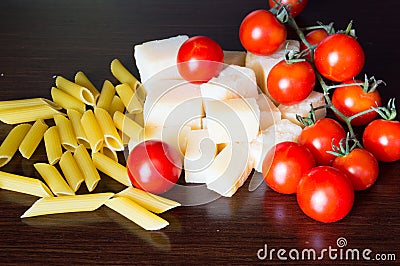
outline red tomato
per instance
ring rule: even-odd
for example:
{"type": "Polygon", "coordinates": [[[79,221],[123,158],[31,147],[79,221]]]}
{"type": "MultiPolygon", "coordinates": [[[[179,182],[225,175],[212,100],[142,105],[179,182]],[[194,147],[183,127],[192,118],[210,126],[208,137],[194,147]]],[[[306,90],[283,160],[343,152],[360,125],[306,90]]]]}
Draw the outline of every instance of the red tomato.
{"type": "Polygon", "coordinates": [[[254,54],[261,55],[268,55],[272,54],[281,48],[286,39],[287,33],[285,26],[278,21],[274,15],[270,12],[266,10],[255,10],[249,14],[244,18],[242,22],[239,30],[239,34],[240,40],[244,48],[248,51],[254,54]]]}
{"type": "Polygon", "coordinates": [[[308,0],[269,0],[269,4],[271,8],[276,5],[275,1],[276,2],[280,3],[279,6],[281,6],[284,4],[288,6],[286,7],[290,10],[290,14],[294,17],[301,13],[307,4],[308,0]]]}
{"type": "Polygon", "coordinates": [[[376,159],[371,153],[364,149],[356,148],[346,155],[337,157],[336,158],[333,163],[333,167],[338,169],[347,175],[347,176],[351,181],[355,190],[364,190],[368,188],[374,184],[378,176],[379,168],[378,163],[376,159]]]}
{"type": "Polygon", "coordinates": [[[400,159],[400,121],[389,121],[387,120],[379,119],[371,122],[365,129],[363,135],[363,144],[365,149],[369,151],[375,156],[377,160],[384,162],[391,162],[396,161],[400,159]]]}
{"type": "MultiPolygon", "coordinates": [[[[364,92],[361,86],[356,85],[354,86],[349,86],[336,88],[332,96],[332,103],[340,112],[349,117],[356,114],[369,109],[372,107],[376,107],[381,106],[381,98],[379,92],[376,90],[372,92],[364,92]]],[[[368,113],[351,120],[351,124],[356,126],[363,125],[367,124],[377,117],[377,113],[374,111],[368,113]]],[[[343,83],[344,84],[350,84],[356,82],[362,82],[360,81],[355,81],[351,80],[343,83]]],[[[337,118],[341,119],[340,117],[337,118]]]]}
{"type": "MultiPolygon", "coordinates": [[[[323,40],[327,37],[328,37],[328,33],[323,29],[317,29],[308,33],[305,37],[307,41],[310,45],[317,45],[323,40]]],[[[300,44],[300,50],[303,51],[307,49],[307,47],[302,41],[300,44]]],[[[309,52],[306,54],[307,58],[311,59],[309,52]]]]}
{"type": "Polygon", "coordinates": [[[134,186],[146,191],[157,194],[160,194],[165,192],[172,188],[179,178],[182,168],[182,162],[177,151],[172,147],[166,143],[156,140],[148,140],[137,145],[130,153],[127,160],[127,166],[129,178],[134,186]]]}
{"type": "Polygon", "coordinates": [[[338,82],[343,82],[351,79],[358,75],[364,66],[365,58],[364,51],[356,39],[346,34],[338,33],[329,36],[320,42],[318,46],[316,47],[314,55],[314,62],[317,69],[321,75],[330,80],[338,82]]]}
{"type": "Polygon", "coordinates": [[[298,103],[307,98],[312,91],[315,85],[315,74],[313,68],[309,62],[305,61],[292,63],[288,63],[284,60],[282,60],[271,69],[267,79],[267,87],[270,94],[275,101],[285,105],[290,105],[298,103]]]}
{"type": "Polygon", "coordinates": [[[273,148],[271,148],[264,158],[262,171],[265,182],[267,183],[269,187],[278,192],[286,194],[291,194],[296,193],[298,183],[300,180],[303,174],[315,166],[315,161],[310,151],[306,148],[294,142],[283,142],[278,144],[273,148]]]}
{"type": "Polygon", "coordinates": [[[185,41],[181,46],[178,52],[177,58],[178,68],[179,72],[184,79],[192,83],[199,84],[204,83],[208,81],[219,74],[223,67],[224,54],[222,48],[213,40],[208,37],[202,36],[195,36],[185,41]]]}
{"type": "Polygon", "coordinates": [[[317,165],[331,165],[336,156],[326,152],[332,150],[332,143],[338,147],[341,139],[346,137],[346,133],[342,126],[336,121],[332,119],[328,118],[322,118],[313,125],[305,127],[302,131],[298,138],[298,143],[307,147],[311,152],[316,160],[317,165]]]}
{"type": "Polygon", "coordinates": [[[354,190],[352,184],[349,179],[345,174],[334,168],[329,166],[320,166],[312,169],[301,178],[297,190],[297,201],[302,211],[308,216],[318,221],[328,223],[337,221],[345,217],[350,211],[354,202],[354,190]]]}

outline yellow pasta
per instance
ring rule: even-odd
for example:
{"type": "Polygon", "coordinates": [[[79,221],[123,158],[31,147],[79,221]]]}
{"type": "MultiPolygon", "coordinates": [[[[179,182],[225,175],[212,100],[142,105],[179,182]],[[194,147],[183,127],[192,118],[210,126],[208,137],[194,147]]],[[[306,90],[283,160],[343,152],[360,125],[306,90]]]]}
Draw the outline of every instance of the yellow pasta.
{"type": "Polygon", "coordinates": [[[63,116],[59,115],[55,115],[54,118],[55,123],[59,131],[60,140],[62,145],[66,150],[73,151],[77,148],[78,145],[77,140],[71,121],[67,118],[63,116]]]}
{"type": "Polygon", "coordinates": [[[102,148],[104,140],[104,136],[102,131],[94,115],[92,110],[88,110],[82,115],[81,122],[81,123],[86,135],[92,151],[92,153],[98,152],[102,148]]]}
{"type": "Polygon", "coordinates": [[[9,109],[0,110],[0,121],[7,124],[17,124],[35,121],[41,119],[43,120],[52,118],[55,115],[64,115],[58,111],[55,104],[46,103],[42,104],[26,106],[9,109]]]}
{"type": "Polygon", "coordinates": [[[42,139],[44,135],[44,134],[48,127],[46,123],[43,120],[39,119],[33,125],[29,130],[19,146],[19,150],[20,152],[23,157],[28,159],[32,156],[42,139]]]}
{"type": "Polygon", "coordinates": [[[114,76],[119,81],[122,83],[127,83],[133,90],[138,92],[138,98],[143,102],[146,96],[146,92],[144,88],[140,83],[122,64],[118,59],[114,59],[111,63],[111,71],[114,76]]]}
{"type": "Polygon", "coordinates": [[[92,156],[93,162],[97,169],[110,177],[123,184],[126,186],[131,186],[131,184],[126,167],[120,164],[112,159],[101,153],[94,153],[92,156]]]}
{"type": "Polygon", "coordinates": [[[52,197],[53,195],[49,188],[41,181],[39,179],[18,175],[13,174],[1,171],[0,172],[0,188],[3,189],[17,192],[31,195],[41,197],[52,197]]]}
{"type": "Polygon", "coordinates": [[[65,178],[72,189],[75,193],[78,190],[81,184],[84,180],[84,177],[78,165],[70,151],[67,151],[63,153],[59,162],[60,167],[63,173],[65,178]]]}
{"type": "Polygon", "coordinates": [[[75,194],[74,192],[69,186],[58,171],[55,166],[44,163],[35,163],[34,166],[46,183],[50,188],[53,193],[57,196],[73,195],[75,194]]]}
{"type": "Polygon", "coordinates": [[[118,156],[116,151],[109,148],[110,147],[104,146],[103,146],[101,150],[101,153],[115,161],[118,162],[118,156]]]}
{"type": "Polygon", "coordinates": [[[135,223],[146,230],[158,230],[163,228],[170,224],[167,221],[153,213],[147,210],[133,201],[125,197],[115,197],[117,198],[112,198],[106,201],[105,205],[111,209],[117,212],[135,223]]]}
{"type": "Polygon", "coordinates": [[[142,138],[143,127],[125,115],[118,111],[114,113],[114,115],[113,120],[116,127],[120,130],[132,140],[135,142],[139,142],[142,138]]]}
{"type": "Polygon", "coordinates": [[[55,126],[53,126],[46,130],[44,134],[44,140],[46,152],[47,157],[50,164],[53,165],[57,163],[60,159],[62,154],[62,149],[58,128],[55,126]]]}
{"type": "Polygon", "coordinates": [[[91,91],[87,88],[70,81],[61,76],[57,76],[56,81],[56,87],[64,91],[74,97],[81,100],[82,101],[86,104],[93,106],[95,105],[95,98],[91,91]]]}
{"type": "Polygon", "coordinates": [[[112,193],[96,193],[92,194],[88,194],[67,196],[54,197],[50,198],[42,198],[36,201],[21,217],[22,218],[32,217],[36,216],[52,214],[78,212],[93,211],[99,208],[109,199],[115,194],[112,193]]]}
{"type": "Polygon", "coordinates": [[[140,126],[144,127],[145,124],[144,119],[144,115],[142,111],[141,113],[139,113],[135,114],[133,120],[139,124],[140,126]]]}
{"type": "Polygon", "coordinates": [[[119,96],[115,95],[114,96],[110,106],[109,110],[108,110],[110,114],[111,115],[113,116],[115,112],[119,112],[123,113],[125,111],[125,107],[122,101],[119,96]]]}
{"type": "Polygon", "coordinates": [[[108,111],[109,111],[111,104],[115,94],[115,88],[111,82],[107,80],[105,80],[103,84],[103,86],[96,106],[100,108],[102,108],[108,111]]]}
{"type": "Polygon", "coordinates": [[[4,101],[0,101],[0,111],[3,110],[7,110],[17,108],[21,108],[34,106],[41,105],[47,105],[52,107],[57,110],[61,110],[61,107],[49,100],[42,98],[30,98],[26,99],[12,100],[4,101]]]}
{"type": "Polygon", "coordinates": [[[160,196],[138,189],[131,186],[120,192],[114,195],[118,197],[120,196],[128,198],[134,201],[138,204],[150,211],[157,213],[161,213],[173,208],[177,207],[182,205],[180,203],[160,196]]]}
{"type": "Polygon", "coordinates": [[[87,137],[83,127],[81,123],[82,113],[76,110],[72,109],[68,109],[67,112],[67,114],[72,124],[72,125],[77,141],[78,144],[83,144],[86,148],[90,148],[90,145],[87,137]]]}
{"type": "Polygon", "coordinates": [[[103,133],[105,144],[111,149],[118,151],[122,151],[124,148],[122,141],[120,137],[114,124],[113,120],[110,115],[107,111],[101,108],[96,107],[94,110],[95,117],[103,133]]]}
{"type": "Polygon", "coordinates": [[[88,78],[82,71],[78,71],[76,74],[74,79],[76,84],[80,85],[89,89],[92,94],[93,94],[95,101],[97,100],[100,95],[100,93],[93,84],[88,78]]]}
{"type": "Polygon", "coordinates": [[[0,167],[2,167],[8,163],[11,160],[18,149],[22,141],[28,132],[30,130],[31,126],[30,124],[21,124],[16,126],[9,132],[7,136],[2,143],[0,147],[0,167]]]}
{"type": "Polygon", "coordinates": [[[74,158],[78,165],[84,177],[86,185],[89,191],[90,192],[94,190],[100,180],[100,176],[89,154],[86,149],[83,145],[79,145],[74,154],[74,158]]]}
{"type": "Polygon", "coordinates": [[[51,94],[53,101],[63,108],[66,109],[75,109],[83,113],[86,109],[86,104],[79,99],[76,98],[67,93],[62,90],[55,87],[52,87],[51,92],[51,94]]]}
{"type": "Polygon", "coordinates": [[[129,113],[139,113],[143,111],[143,107],[141,102],[139,100],[135,92],[128,84],[124,83],[125,84],[120,84],[115,87],[115,89],[117,93],[121,99],[124,105],[129,113]]]}

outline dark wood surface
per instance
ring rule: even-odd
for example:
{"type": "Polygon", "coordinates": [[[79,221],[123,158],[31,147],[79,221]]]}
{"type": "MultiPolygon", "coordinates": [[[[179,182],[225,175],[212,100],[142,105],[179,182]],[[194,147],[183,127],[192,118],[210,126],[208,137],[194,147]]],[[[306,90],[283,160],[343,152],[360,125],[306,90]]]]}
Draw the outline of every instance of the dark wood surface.
{"type": "MultiPolygon", "coordinates": [[[[256,252],[267,244],[269,249],[312,249],[337,248],[336,240],[343,236],[347,241],[346,249],[372,249],[372,254],[395,254],[399,262],[400,226],[400,162],[381,164],[379,179],[371,189],[356,194],[356,202],[350,214],[339,223],[321,224],[306,217],[297,206],[295,196],[286,196],[275,193],[263,185],[253,192],[247,190],[248,182],[231,198],[222,198],[203,206],[178,208],[162,215],[171,225],[158,232],[146,232],[104,206],[95,212],[53,215],[21,220],[20,215],[38,198],[4,190],[0,191],[0,265],[32,264],[37,265],[104,264],[108,265],[127,264],[234,264],[264,264],[280,262],[275,255],[274,260],[259,261],[256,252]]],[[[79,70],[83,70],[96,85],[100,86],[105,78],[113,80],[109,67],[111,60],[117,57],[136,74],[132,52],[134,44],[181,34],[209,36],[217,40],[225,50],[242,50],[238,37],[238,28],[243,17],[252,10],[265,7],[267,1],[256,0],[150,1],[138,0],[130,1],[114,0],[60,1],[40,0],[36,1],[2,0],[0,6],[0,100],[33,97],[49,97],[54,75],[62,75],[70,79],[79,70]]],[[[301,26],[311,25],[318,20],[325,22],[335,21],[336,28],[344,28],[352,18],[360,41],[366,52],[366,63],[364,72],[386,81],[387,86],[380,89],[385,102],[392,97],[400,98],[398,66],[399,52],[397,40],[400,33],[399,16],[400,2],[395,0],[379,1],[344,0],[328,1],[311,1],[305,11],[297,18],[301,26]]],[[[37,177],[32,162],[45,161],[44,148],[42,145],[29,162],[18,155],[6,166],[0,170],[37,177]]],[[[299,261],[298,264],[359,264],[374,265],[379,261],[360,261],[330,260],[327,255],[323,261],[299,261]]],[[[105,177],[96,191],[106,190],[117,191],[123,188],[105,177]]],[[[12,126],[0,124],[0,141],[4,138],[12,126]]]]}

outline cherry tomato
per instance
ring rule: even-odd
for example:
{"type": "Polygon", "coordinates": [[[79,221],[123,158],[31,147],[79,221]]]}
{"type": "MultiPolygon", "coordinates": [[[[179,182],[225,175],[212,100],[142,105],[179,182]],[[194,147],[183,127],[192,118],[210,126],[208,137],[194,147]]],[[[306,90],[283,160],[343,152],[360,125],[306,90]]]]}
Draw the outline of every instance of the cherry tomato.
{"type": "Polygon", "coordinates": [[[159,194],[163,193],[172,188],[179,178],[182,170],[182,162],[177,151],[168,144],[157,140],[149,140],[141,143],[134,147],[128,156],[127,163],[128,174],[131,181],[134,186],[148,192],[159,194]]]}
{"type": "Polygon", "coordinates": [[[332,150],[332,143],[338,147],[341,139],[346,137],[346,133],[342,126],[336,121],[330,118],[322,118],[313,125],[305,127],[300,134],[298,138],[298,143],[305,146],[310,150],[314,157],[316,161],[317,165],[331,165],[336,156],[326,152],[332,150]]]}
{"type": "MultiPolygon", "coordinates": [[[[305,37],[307,41],[309,44],[314,46],[318,45],[321,41],[327,37],[328,37],[328,33],[323,29],[317,29],[308,33],[305,37]]],[[[302,41],[300,44],[300,50],[303,51],[307,49],[307,47],[302,41]]],[[[309,51],[306,55],[307,59],[311,59],[309,51]]]]}
{"type": "Polygon", "coordinates": [[[296,193],[298,183],[300,180],[303,174],[315,166],[315,161],[310,151],[306,148],[294,142],[283,142],[278,144],[267,153],[263,162],[263,166],[262,171],[265,182],[267,183],[269,187],[278,192],[286,194],[291,194],[296,193]]]}
{"type": "Polygon", "coordinates": [[[348,35],[340,33],[337,33],[329,36],[320,42],[318,46],[316,47],[314,55],[314,62],[317,69],[321,75],[330,80],[338,82],[342,82],[350,80],[359,74],[363,67],[365,62],[365,56],[362,48],[356,39],[348,35]]]}
{"type": "Polygon", "coordinates": [[[287,33],[285,26],[278,21],[274,15],[270,12],[266,10],[255,10],[247,15],[243,20],[240,26],[239,33],[240,40],[244,48],[248,51],[254,54],[261,55],[268,55],[272,54],[281,48],[286,39],[287,33]]]}
{"type": "MultiPolygon", "coordinates": [[[[332,96],[332,103],[340,112],[349,117],[356,114],[369,109],[372,107],[376,107],[381,106],[381,98],[379,92],[376,90],[372,92],[364,92],[363,88],[357,84],[353,86],[348,86],[336,88],[332,96]]],[[[351,124],[356,126],[363,125],[367,124],[377,117],[377,113],[373,111],[351,120],[351,124]]],[[[350,84],[356,82],[362,82],[360,81],[351,81],[353,80],[342,83],[345,84],[350,84]]],[[[338,116],[339,120],[341,118],[338,116]]]]}
{"type": "Polygon", "coordinates": [[[312,169],[305,174],[300,181],[297,190],[297,201],[302,211],[308,216],[318,221],[328,223],[337,221],[345,217],[350,211],[354,202],[354,189],[348,177],[340,171],[330,166],[319,166],[312,169]]]}
{"type": "Polygon", "coordinates": [[[363,135],[363,144],[365,149],[369,151],[375,156],[377,160],[384,162],[391,162],[396,161],[400,159],[400,121],[389,121],[387,120],[379,119],[371,122],[365,129],[363,135]]]}
{"type": "Polygon", "coordinates": [[[208,37],[204,36],[197,36],[190,38],[183,43],[180,48],[177,55],[178,71],[184,79],[192,83],[199,84],[204,83],[208,81],[219,74],[223,67],[224,54],[222,48],[215,41],[208,37]]]}
{"type": "Polygon", "coordinates": [[[267,79],[267,85],[268,91],[273,99],[278,102],[285,105],[292,105],[300,102],[309,96],[315,85],[315,74],[313,68],[309,62],[305,61],[292,63],[288,63],[284,60],[282,60],[271,69],[267,79]]]}
{"type": "Polygon", "coordinates": [[[333,167],[338,169],[344,173],[345,173],[352,183],[355,190],[364,190],[368,188],[374,184],[378,176],[379,168],[378,163],[376,159],[371,153],[364,149],[356,148],[346,155],[337,157],[336,158],[333,163],[333,167]]]}
{"type": "Polygon", "coordinates": [[[274,6],[275,6],[276,2],[280,3],[279,6],[281,6],[284,4],[288,6],[286,7],[290,10],[290,14],[294,17],[301,13],[307,4],[308,0],[269,0],[269,4],[271,8],[274,6]]]}

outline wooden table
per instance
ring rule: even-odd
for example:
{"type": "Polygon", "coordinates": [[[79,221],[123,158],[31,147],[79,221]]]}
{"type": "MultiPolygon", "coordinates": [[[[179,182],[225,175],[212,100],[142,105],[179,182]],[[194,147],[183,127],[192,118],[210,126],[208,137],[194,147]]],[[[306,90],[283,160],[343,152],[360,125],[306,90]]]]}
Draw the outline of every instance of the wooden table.
{"type": "MultiPolygon", "coordinates": [[[[321,224],[306,217],[298,207],[295,196],[286,196],[275,193],[262,184],[254,193],[247,190],[248,182],[231,198],[222,198],[202,206],[177,208],[162,215],[171,225],[161,231],[147,232],[105,207],[95,212],[53,215],[21,220],[20,215],[38,198],[4,190],[0,191],[0,265],[33,265],[104,264],[108,265],[127,264],[241,264],[266,264],[280,261],[276,250],[283,248],[288,256],[290,250],[338,248],[337,241],[340,237],[347,239],[347,245],[341,249],[373,250],[369,256],[395,254],[400,259],[399,245],[400,233],[400,162],[380,164],[379,180],[371,189],[356,194],[356,202],[350,214],[339,223],[321,224]],[[263,257],[265,244],[269,252],[275,248],[272,259],[259,260],[257,253],[263,257]]],[[[62,75],[70,79],[79,70],[83,70],[96,85],[100,86],[105,79],[114,80],[108,67],[112,59],[118,58],[137,75],[131,51],[134,44],[181,34],[211,36],[226,50],[242,50],[238,37],[238,28],[243,17],[252,10],[265,7],[267,1],[254,0],[152,1],[95,0],[79,1],[42,1],[2,0],[0,6],[0,100],[34,97],[50,97],[50,89],[54,84],[53,75],[62,75]]],[[[301,26],[311,25],[318,20],[327,23],[334,21],[337,29],[345,28],[348,22],[353,18],[359,39],[366,52],[366,64],[363,72],[386,81],[387,86],[380,89],[385,102],[390,98],[400,96],[398,85],[399,72],[397,61],[400,57],[397,40],[400,33],[399,12],[400,2],[395,0],[379,1],[338,0],[334,1],[311,1],[305,11],[297,19],[301,26]]],[[[24,160],[19,154],[1,170],[31,176],[37,176],[31,163],[46,160],[42,144],[31,160],[24,160]]],[[[375,265],[378,261],[331,260],[326,253],[323,261],[296,261],[300,264],[358,264],[375,265]]],[[[124,188],[105,177],[96,191],[107,190],[117,191],[124,188]]],[[[12,126],[0,124],[0,140],[4,138],[12,126]]]]}

